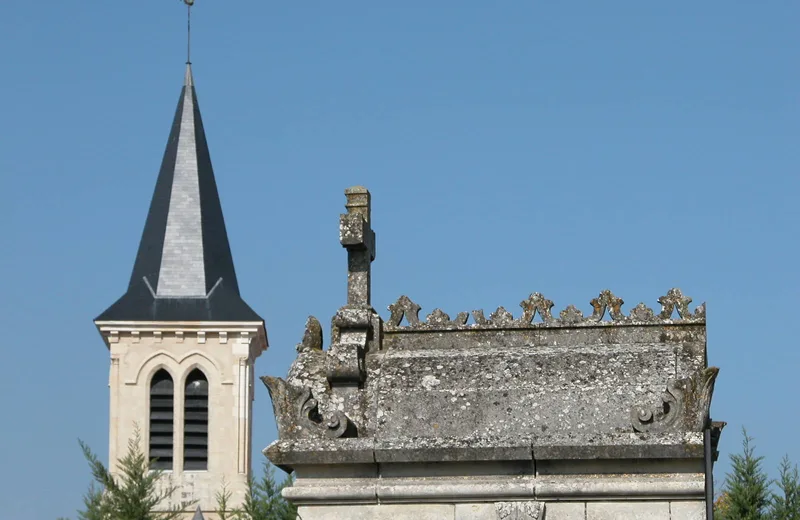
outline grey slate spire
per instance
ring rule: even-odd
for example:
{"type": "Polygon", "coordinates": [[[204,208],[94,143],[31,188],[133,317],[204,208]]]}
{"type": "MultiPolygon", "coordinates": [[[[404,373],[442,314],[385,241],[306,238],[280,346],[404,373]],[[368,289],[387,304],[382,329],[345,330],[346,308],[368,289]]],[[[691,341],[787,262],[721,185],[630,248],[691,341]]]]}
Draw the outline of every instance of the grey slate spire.
{"type": "Polygon", "coordinates": [[[96,321],[263,321],[240,297],[239,290],[216,184],[196,95],[191,65],[187,64],[184,82],[128,288],[125,295],[98,317],[96,321]]]}
{"type": "Polygon", "coordinates": [[[193,515],[192,520],[205,520],[204,516],[199,505],[198,505],[195,512],[194,517],[193,515]]]}

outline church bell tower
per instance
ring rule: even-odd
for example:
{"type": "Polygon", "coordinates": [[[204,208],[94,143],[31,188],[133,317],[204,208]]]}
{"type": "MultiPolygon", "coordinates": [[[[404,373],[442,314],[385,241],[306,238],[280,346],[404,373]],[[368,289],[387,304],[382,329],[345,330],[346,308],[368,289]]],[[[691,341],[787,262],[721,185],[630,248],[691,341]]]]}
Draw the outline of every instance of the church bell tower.
{"type": "Polygon", "coordinates": [[[236,508],[243,500],[251,467],[251,420],[254,361],[268,346],[264,321],[241,298],[196,94],[191,65],[187,64],[185,78],[126,294],[94,320],[110,351],[110,467],[114,471],[137,427],[140,433],[143,451],[177,490],[167,506],[193,501],[192,513],[198,505],[207,520],[215,517],[215,496],[224,482],[232,493],[231,505],[236,508]]]}

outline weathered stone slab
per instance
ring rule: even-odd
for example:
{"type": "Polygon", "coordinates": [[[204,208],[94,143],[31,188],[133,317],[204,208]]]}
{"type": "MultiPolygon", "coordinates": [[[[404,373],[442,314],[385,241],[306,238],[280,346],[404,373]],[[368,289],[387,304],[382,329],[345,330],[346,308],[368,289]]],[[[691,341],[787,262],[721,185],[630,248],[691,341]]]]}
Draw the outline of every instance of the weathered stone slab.
{"type": "Polygon", "coordinates": [[[586,516],[586,504],[583,502],[547,502],[545,520],[585,520],[586,516]]]}
{"type": "Polygon", "coordinates": [[[588,502],[586,509],[586,520],[670,520],[670,513],[669,502],[588,502]]]}
{"type": "Polygon", "coordinates": [[[706,520],[706,505],[704,501],[697,500],[699,501],[674,501],[670,503],[671,513],[671,520],[706,520]]]}
{"type": "Polygon", "coordinates": [[[455,520],[497,520],[497,514],[493,503],[474,503],[470,504],[455,504],[455,520]]]}
{"type": "Polygon", "coordinates": [[[455,520],[455,506],[451,504],[425,504],[417,505],[411,504],[395,505],[390,504],[384,505],[336,506],[326,506],[300,507],[298,511],[298,517],[304,520],[455,520]]]}
{"type": "Polygon", "coordinates": [[[537,498],[552,500],[598,500],[633,499],[650,500],[657,497],[692,500],[697,500],[703,498],[705,489],[703,475],[661,474],[659,475],[568,475],[537,478],[535,486],[537,498]]]}
{"type": "Polygon", "coordinates": [[[511,349],[504,345],[477,350],[453,349],[387,352],[383,358],[380,384],[377,390],[378,419],[376,437],[389,439],[432,437],[457,438],[473,435],[490,437],[543,435],[552,432],[574,432],[578,438],[590,434],[631,431],[630,409],[634,403],[658,401],[670,376],[676,371],[673,347],[658,345],[629,345],[625,344],[566,351],[562,348],[521,346],[511,349]]]}

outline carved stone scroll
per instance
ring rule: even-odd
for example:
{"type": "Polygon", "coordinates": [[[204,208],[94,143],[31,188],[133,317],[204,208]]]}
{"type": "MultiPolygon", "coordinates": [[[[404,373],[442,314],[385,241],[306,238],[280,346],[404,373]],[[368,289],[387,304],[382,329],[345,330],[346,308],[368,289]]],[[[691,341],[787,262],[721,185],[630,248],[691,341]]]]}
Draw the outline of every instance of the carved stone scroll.
{"type": "Polygon", "coordinates": [[[355,437],[357,433],[355,426],[343,412],[339,411],[334,412],[328,419],[324,418],[319,409],[319,403],[310,388],[291,385],[282,379],[268,376],[264,376],[260,378],[269,391],[272,401],[280,438],[285,439],[290,438],[326,436],[330,438],[355,437]]]}
{"type": "Polygon", "coordinates": [[[709,419],[709,412],[715,380],[719,372],[718,368],[710,367],[696,372],[692,376],[678,380],[672,379],[668,381],[666,389],[661,398],[661,403],[655,407],[641,406],[634,407],[631,411],[631,419],[633,430],[640,432],[690,431],[695,432],[702,431],[706,426],[709,419]]]}

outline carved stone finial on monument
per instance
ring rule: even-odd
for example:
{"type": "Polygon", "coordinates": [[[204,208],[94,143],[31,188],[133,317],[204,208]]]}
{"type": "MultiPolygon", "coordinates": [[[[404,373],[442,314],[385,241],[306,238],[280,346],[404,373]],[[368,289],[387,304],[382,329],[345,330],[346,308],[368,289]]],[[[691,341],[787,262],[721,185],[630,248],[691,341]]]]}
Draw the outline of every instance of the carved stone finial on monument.
{"type": "Polygon", "coordinates": [[[347,213],[340,215],[340,243],[348,250],[348,305],[371,305],[371,263],[375,257],[375,235],[370,225],[371,207],[371,195],[367,189],[360,186],[345,189],[347,213]]]}
{"type": "MultiPolygon", "coordinates": [[[[371,227],[371,195],[365,187],[358,186],[345,189],[347,213],[340,215],[340,242],[348,251],[347,304],[338,310],[332,320],[331,346],[326,355],[326,376],[333,398],[343,403],[344,410],[363,410],[361,388],[366,378],[366,353],[372,348],[379,349],[382,326],[380,317],[371,306],[371,263],[375,257],[375,234],[371,227]]],[[[354,411],[352,416],[341,414],[340,423],[327,425],[333,429],[338,428],[348,436],[358,436],[358,419],[354,411]]]]}

